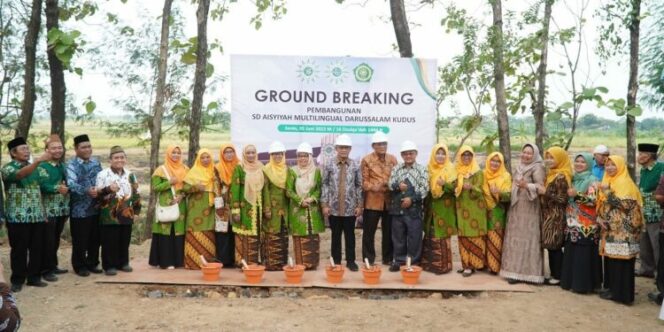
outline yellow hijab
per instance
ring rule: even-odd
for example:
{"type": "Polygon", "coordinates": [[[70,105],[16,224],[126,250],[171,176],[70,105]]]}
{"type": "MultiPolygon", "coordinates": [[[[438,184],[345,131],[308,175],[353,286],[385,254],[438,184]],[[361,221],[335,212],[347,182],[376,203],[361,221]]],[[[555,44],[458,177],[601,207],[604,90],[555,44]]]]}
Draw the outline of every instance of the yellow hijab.
{"type": "Polygon", "coordinates": [[[281,162],[277,163],[274,159],[272,155],[270,155],[270,159],[263,169],[266,175],[270,181],[278,187],[284,189],[286,184],[287,170],[285,154],[284,151],[284,156],[281,162]]]}
{"type": "Polygon", "coordinates": [[[243,157],[241,163],[242,168],[246,174],[244,185],[244,198],[252,205],[256,205],[259,196],[264,185],[263,164],[258,159],[257,153],[254,162],[249,162],[246,157],[246,153],[249,148],[252,148],[257,151],[255,145],[249,144],[243,148],[243,157]]]}
{"type": "Polygon", "coordinates": [[[220,151],[219,161],[215,167],[217,171],[222,182],[226,184],[226,185],[230,185],[233,172],[235,168],[239,163],[240,161],[237,155],[237,151],[232,143],[226,142],[221,144],[220,151]],[[227,162],[224,158],[224,152],[227,148],[231,148],[235,153],[233,160],[227,162]]]}
{"type": "Polygon", "coordinates": [[[153,176],[165,178],[177,179],[179,181],[173,185],[175,190],[181,190],[183,186],[183,182],[186,175],[189,169],[182,161],[182,159],[176,162],[171,159],[172,152],[177,148],[182,152],[182,149],[176,145],[172,145],[167,148],[164,160],[164,164],[160,167],[159,167],[154,171],[153,176]],[[168,171],[168,177],[164,172],[164,168],[168,171]]]}
{"type": "Polygon", "coordinates": [[[545,153],[549,153],[553,158],[555,164],[550,168],[548,170],[545,186],[547,186],[554,181],[556,177],[560,174],[564,175],[565,178],[569,187],[571,187],[571,183],[573,174],[573,170],[571,164],[570,159],[564,149],[560,147],[552,147],[547,149],[545,153]]]}
{"type": "MultiPolygon", "coordinates": [[[[628,174],[625,161],[622,156],[612,155],[607,159],[615,163],[617,170],[616,174],[610,177],[606,171],[602,180],[602,185],[608,185],[611,190],[618,199],[632,199],[636,200],[639,206],[643,207],[643,200],[639,189],[628,174]]],[[[608,199],[602,190],[600,190],[598,197],[598,206],[601,206],[608,199]]]]}
{"type": "Polygon", "coordinates": [[[496,198],[492,194],[490,188],[491,186],[495,186],[502,192],[509,192],[511,189],[511,183],[512,181],[510,173],[506,169],[503,155],[499,152],[494,152],[489,154],[485,162],[485,167],[483,175],[483,191],[488,208],[493,209],[497,204],[496,198]],[[498,170],[494,171],[491,169],[490,164],[491,160],[497,156],[500,160],[501,165],[498,170]]]}
{"type": "Polygon", "coordinates": [[[205,186],[204,191],[209,193],[209,203],[211,207],[214,203],[214,183],[215,179],[214,170],[214,165],[213,160],[211,160],[208,166],[203,166],[201,162],[202,156],[206,154],[212,159],[212,153],[207,149],[203,148],[198,151],[194,164],[185,177],[183,181],[193,186],[196,186],[201,184],[205,186]]]}
{"type": "Polygon", "coordinates": [[[480,170],[480,168],[475,159],[475,155],[473,150],[470,146],[464,145],[459,150],[457,153],[455,163],[455,167],[457,174],[457,184],[455,190],[455,196],[459,196],[463,190],[464,178],[468,178],[480,170]],[[464,165],[462,161],[462,154],[469,151],[472,155],[472,159],[469,165],[464,165]]]}
{"type": "Polygon", "coordinates": [[[432,148],[428,165],[428,170],[430,178],[430,185],[432,196],[436,198],[441,197],[443,193],[443,188],[437,184],[438,179],[443,179],[447,184],[455,180],[456,180],[456,171],[453,164],[450,161],[450,156],[448,147],[442,143],[438,143],[432,148]],[[439,164],[436,160],[436,152],[441,149],[445,150],[446,158],[444,164],[439,164]]]}

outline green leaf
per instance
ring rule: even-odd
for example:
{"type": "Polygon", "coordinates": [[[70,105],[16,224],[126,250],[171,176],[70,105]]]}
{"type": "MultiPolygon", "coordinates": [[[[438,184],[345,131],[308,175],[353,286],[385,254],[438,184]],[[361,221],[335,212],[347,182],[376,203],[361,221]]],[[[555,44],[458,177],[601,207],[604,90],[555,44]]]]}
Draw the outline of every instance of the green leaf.
{"type": "Polygon", "coordinates": [[[83,72],[83,69],[79,67],[75,67],[77,68],[74,68],[74,71],[79,77],[82,76],[83,72]]]}
{"type": "Polygon", "coordinates": [[[182,62],[189,65],[197,63],[196,62],[196,56],[194,53],[188,52],[182,54],[181,59],[182,62]]]}
{"type": "Polygon", "coordinates": [[[627,111],[627,114],[636,117],[641,116],[643,112],[642,107],[641,109],[640,105],[636,105],[627,111]]]}
{"type": "Polygon", "coordinates": [[[596,89],[603,93],[608,93],[608,89],[607,88],[602,86],[598,86],[597,88],[596,86],[596,89]]]}
{"type": "Polygon", "coordinates": [[[555,112],[550,112],[546,114],[547,121],[559,121],[562,117],[562,113],[557,111],[555,112]]]}
{"type": "Polygon", "coordinates": [[[217,110],[219,107],[218,102],[212,101],[214,102],[210,102],[207,106],[207,110],[209,111],[210,110],[217,110]]]}
{"type": "Polygon", "coordinates": [[[96,103],[93,101],[91,100],[85,103],[85,108],[87,113],[90,114],[96,109],[96,103]]]}
{"type": "Polygon", "coordinates": [[[563,110],[567,110],[573,107],[574,105],[574,103],[567,101],[569,102],[565,102],[558,107],[558,109],[563,110]]]}
{"type": "Polygon", "coordinates": [[[214,71],[214,66],[208,62],[206,65],[206,78],[210,78],[213,75],[214,71]]]}

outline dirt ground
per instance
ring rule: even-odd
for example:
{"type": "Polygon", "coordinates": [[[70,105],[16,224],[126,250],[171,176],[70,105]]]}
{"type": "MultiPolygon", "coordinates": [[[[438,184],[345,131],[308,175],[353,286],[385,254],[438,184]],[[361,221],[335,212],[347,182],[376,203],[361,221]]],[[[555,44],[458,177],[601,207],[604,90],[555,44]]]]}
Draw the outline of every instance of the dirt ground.
{"type": "MultiPolygon", "coordinates": [[[[647,301],[647,293],[655,289],[652,279],[637,278],[637,293],[635,302],[631,307],[600,299],[597,295],[577,295],[553,286],[533,286],[534,293],[485,292],[465,293],[370,291],[350,291],[311,289],[274,289],[139,285],[97,284],[97,276],[82,278],[73,274],[69,263],[70,245],[65,242],[60,251],[61,266],[70,269],[70,273],[60,276],[60,280],[44,288],[26,287],[16,295],[23,320],[23,331],[216,331],[241,329],[258,330],[363,330],[376,331],[437,330],[444,329],[474,331],[551,331],[563,330],[592,331],[664,331],[664,322],[656,320],[660,308],[647,301]]],[[[148,257],[150,242],[131,246],[132,258],[148,257]]],[[[6,242],[0,248],[5,278],[9,277],[9,249],[6,242]]],[[[329,255],[329,231],[322,239],[322,256],[329,255]]]]}

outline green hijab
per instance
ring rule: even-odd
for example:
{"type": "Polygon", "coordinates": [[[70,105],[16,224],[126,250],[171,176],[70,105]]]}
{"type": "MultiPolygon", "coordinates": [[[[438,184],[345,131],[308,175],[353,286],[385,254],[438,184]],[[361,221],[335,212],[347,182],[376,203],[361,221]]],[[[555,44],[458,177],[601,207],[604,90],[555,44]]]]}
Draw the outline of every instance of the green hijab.
{"type": "Polygon", "coordinates": [[[590,185],[599,180],[592,174],[593,156],[589,153],[580,153],[575,156],[574,160],[580,156],[585,160],[587,166],[585,170],[581,172],[575,172],[572,182],[574,187],[578,192],[582,193],[586,193],[590,185]]]}

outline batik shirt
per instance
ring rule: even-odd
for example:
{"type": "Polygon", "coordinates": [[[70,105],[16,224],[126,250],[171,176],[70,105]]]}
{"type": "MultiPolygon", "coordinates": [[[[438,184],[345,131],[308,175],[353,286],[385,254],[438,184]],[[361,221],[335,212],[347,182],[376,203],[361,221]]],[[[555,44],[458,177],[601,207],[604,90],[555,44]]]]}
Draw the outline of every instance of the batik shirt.
{"type": "Polygon", "coordinates": [[[47,217],[54,217],[69,216],[69,194],[61,194],[58,190],[66,179],[66,175],[64,166],[62,163],[42,162],[38,167],[46,172],[47,178],[40,183],[44,205],[47,217]]]}
{"type": "Polygon", "coordinates": [[[100,163],[95,159],[91,158],[86,161],[77,157],[69,161],[66,172],[67,178],[67,182],[70,192],[70,197],[71,217],[76,218],[82,218],[99,215],[99,208],[97,199],[89,196],[87,192],[90,188],[96,186],[96,179],[98,174],[102,169],[100,163]]]}
{"type": "Polygon", "coordinates": [[[5,203],[6,205],[6,218],[8,223],[34,223],[45,222],[45,216],[39,183],[47,177],[46,171],[38,167],[29,175],[19,180],[17,178],[17,174],[21,168],[28,166],[28,163],[22,164],[14,160],[2,167],[2,176],[4,180],[6,195],[5,203]]]}
{"type": "Polygon", "coordinates": [[[643,197],[644,203],[643,207],[644,219],[647,224],[659,223],[662,214],[662,210],[656,201],[654,196],[654,192],[662,175],[664,172],[664,163],[657,162],[650,166],[641,168],[640,175],[639,188],[643,197]]]}
{"type": "Polygon", "coordinates": [[[401,163],[393,169],[390,176],[388,184],[392,192],[389,208],[389,213],[393,215],[400,215],[407,214],[413,217],[418,217],[422,218],[423,208],[423,202],[429,191],[429,178],[427,169],[423,166],[416,163],[409,167],[401,163]],[[408,209],[401,209],[401,201],[407,197],[411,198],[412,204],[408,209]],[[402,181],[408,185],[408,189],[404,192],[400,192],[399,185],[402,181]]]}
{"type": "Polygon", "coordinates": [[[335,158],[325,163],[322,170],[322,185],[321,206],[330,208],[330,214],[336,216],[354,216],[356,208],[363,208],[362,185],[362,176],[359,165],[355,160],[347,159],[342,162],[339,158],[335,158]],[[344,182],[339,180],[343,178],[344,182]]]}

